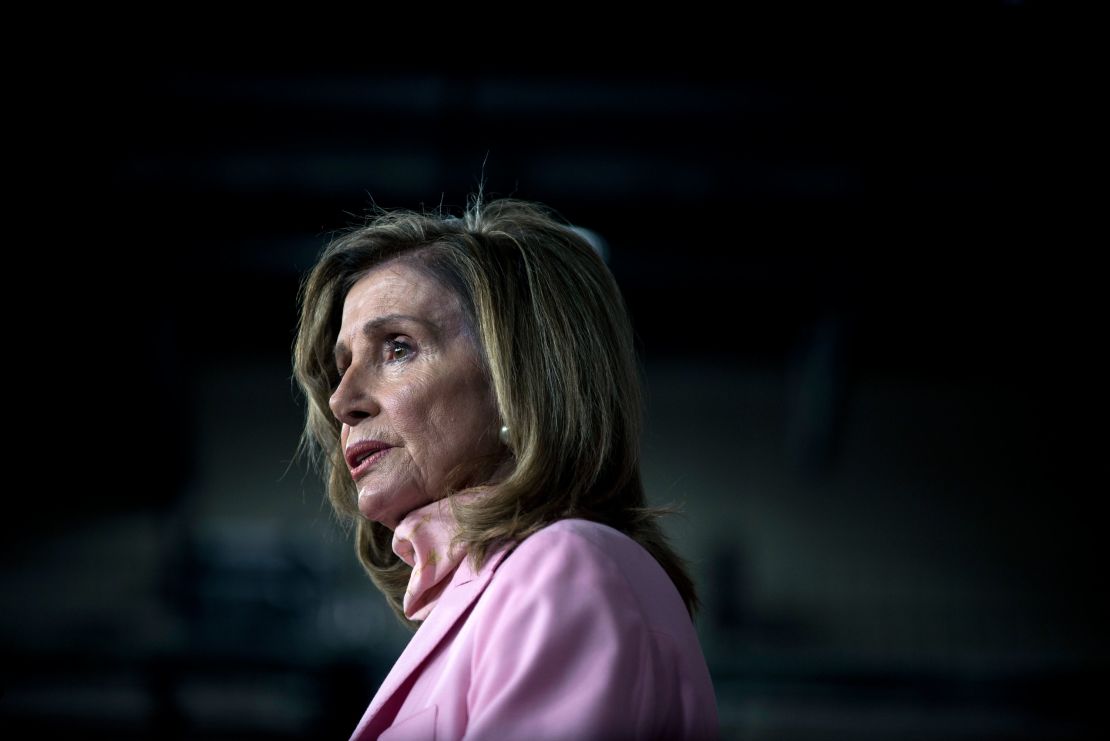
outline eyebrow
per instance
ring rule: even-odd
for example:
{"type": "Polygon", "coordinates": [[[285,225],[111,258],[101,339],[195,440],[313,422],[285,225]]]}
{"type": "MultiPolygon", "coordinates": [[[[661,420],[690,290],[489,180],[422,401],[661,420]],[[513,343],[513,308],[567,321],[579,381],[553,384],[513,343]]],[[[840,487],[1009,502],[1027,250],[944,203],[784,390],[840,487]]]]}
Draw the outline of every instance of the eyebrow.
{"type": "MultiPolygon", "coordinates": [[[[439,336],[439,327],[434,323],[425,319],[411,315],[399,314],[390,314],[367,321],[361,328],[361,334],[368,337],[384,325],[397,321],[407,321],[416,323],[425,327],[434,335],[439,336]]],[[[351,352],[343,339],[338,339],[334,351],[334,355],[337,360],[341,355],[351,352]]]]}

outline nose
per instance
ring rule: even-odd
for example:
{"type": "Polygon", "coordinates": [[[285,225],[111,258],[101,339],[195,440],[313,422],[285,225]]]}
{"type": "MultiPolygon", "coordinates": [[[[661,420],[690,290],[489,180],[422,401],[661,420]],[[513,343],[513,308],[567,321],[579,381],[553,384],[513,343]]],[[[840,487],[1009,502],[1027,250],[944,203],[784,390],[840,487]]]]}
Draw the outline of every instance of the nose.
{"type": "Polygon", "coordinates": [[[351,426],[357,425],[359,421],[369,417],[376,416],[381,410],[375,398],[369,383],[358,371],[354,365],[344,373],[329,401],[330,408],[334,416],[341,422],[351,426]]]}

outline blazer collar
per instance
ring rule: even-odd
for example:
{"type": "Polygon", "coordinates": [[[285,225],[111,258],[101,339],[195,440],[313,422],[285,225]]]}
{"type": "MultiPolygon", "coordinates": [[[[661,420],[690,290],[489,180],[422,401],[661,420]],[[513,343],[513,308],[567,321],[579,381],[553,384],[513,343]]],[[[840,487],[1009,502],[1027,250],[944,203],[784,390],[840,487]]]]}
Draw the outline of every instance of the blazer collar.
{"type": "Polygon", "coordinates": [[[421,625],[383,682],[370,704],[352,736],[352,741],[367,733],[369,738],[375,738],[392,722],[392,718],[378,720],[378,716],[382,710],[407,682],[471,606],[485,589],[500,563],[513,548],[505,547],[491,555],[481,570],[474,572],[470,566],[469,558],[464,558],[456,570],[448,587],[444,591],[427,619],[421,625]]]}

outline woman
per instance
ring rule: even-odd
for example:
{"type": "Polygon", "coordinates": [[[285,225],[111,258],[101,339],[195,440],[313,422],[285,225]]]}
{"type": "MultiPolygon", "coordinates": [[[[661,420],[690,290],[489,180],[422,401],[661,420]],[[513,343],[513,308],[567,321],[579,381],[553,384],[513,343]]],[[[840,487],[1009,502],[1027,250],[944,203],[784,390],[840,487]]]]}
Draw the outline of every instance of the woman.
{"type": "Polygon", "coordinates": [[[694,585],[656,523],[662,511],[646,507],[639,469],[640,397],[630,323],[614,279],[587,241],[537,205],[507,198],[482,205],[480,195],[461,219],[406,212],[381,213],[370,223],[332,241],[302,285],[294,372],[309,402],[303,444],[325,471],[330,501],[340,517],[357,525],[356,550],[366,571],[404,622],[419,629],[369,705],[352,738],[520,739],[705,738],[717,735],[716,699],[691,619],[697,606],[694,585]]]}

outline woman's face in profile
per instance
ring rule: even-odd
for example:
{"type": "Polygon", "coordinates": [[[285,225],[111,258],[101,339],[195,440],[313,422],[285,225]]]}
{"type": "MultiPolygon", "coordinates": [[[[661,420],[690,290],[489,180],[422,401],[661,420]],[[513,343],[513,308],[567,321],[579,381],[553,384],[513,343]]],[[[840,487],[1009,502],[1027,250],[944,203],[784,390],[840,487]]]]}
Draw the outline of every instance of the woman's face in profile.
{"type": "Polygon", "coordinates": [[[362,516],[394,528],[407,513],[445,495],[450,472],[457,466],[497,452],[499,419],[474,341],[468,332],[458,297],[435,280],[401,261],[378,266],[353,285],[345,299],[336,350],[336,365],[342,377],[330,400],[330,408],[341,424],[341,444],[358,492],[358,506],[362,516]]]}

